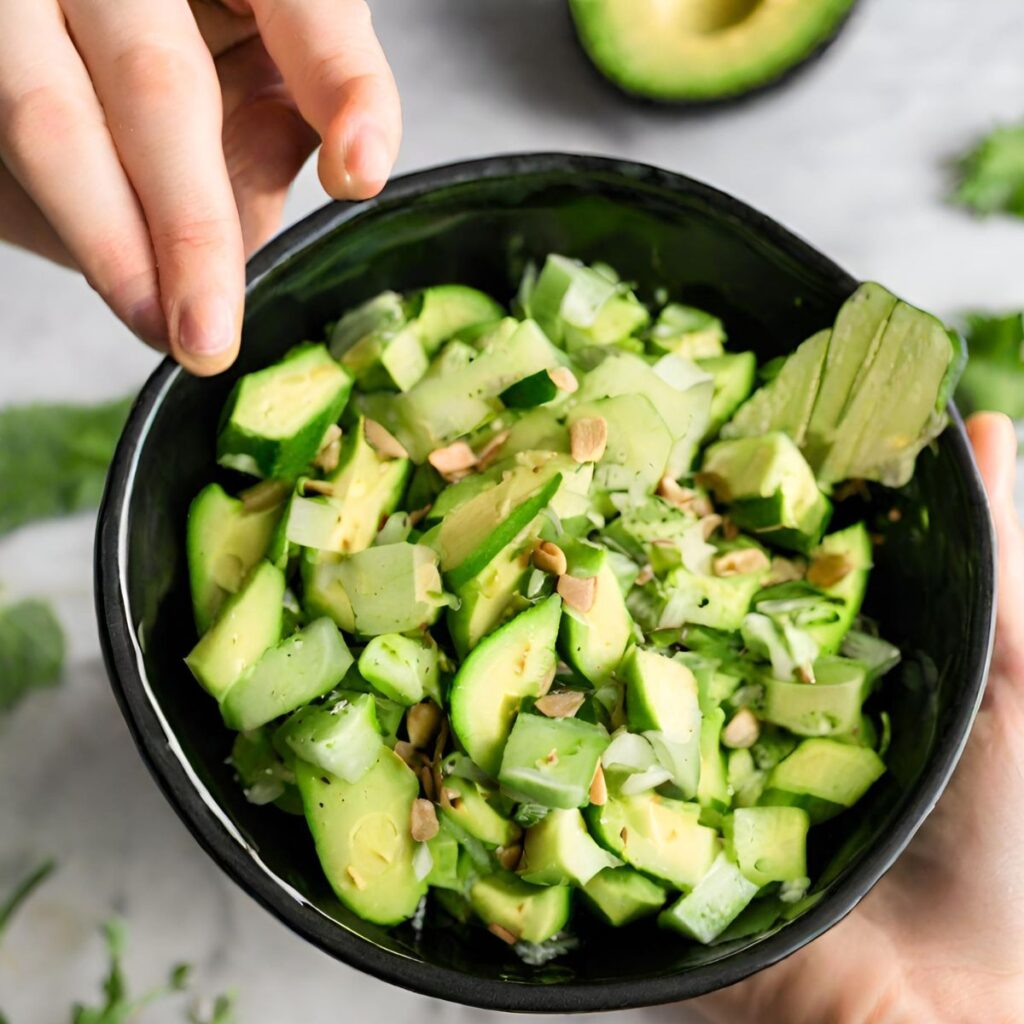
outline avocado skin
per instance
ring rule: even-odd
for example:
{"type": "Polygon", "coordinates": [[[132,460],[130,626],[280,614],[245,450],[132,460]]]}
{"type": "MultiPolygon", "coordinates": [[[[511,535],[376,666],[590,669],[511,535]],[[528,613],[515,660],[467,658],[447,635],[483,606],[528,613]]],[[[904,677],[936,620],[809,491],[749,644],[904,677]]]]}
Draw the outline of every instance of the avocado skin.
{"type": "Polygon", "coordinates": [[[597,80],[631,104],[644,106],[654,111],[661,111],[667,115],[713,116],[720,110],[740,106],[764,97],[775,90],[788,85],[804,71],[813,67],[826,53],[844,31],[860,4],[860,0],[852,0],[847,11],[836,24],[831,33],[806,55],[775,75],[743,91],[698,99],[690,98],[674,99],[649,95],[631,90],[604,73],[592,59],[581,39],[572,11],[572,0],[567,9],[567,28],[573,33],[578,47],[593,78],[597,80]]]}

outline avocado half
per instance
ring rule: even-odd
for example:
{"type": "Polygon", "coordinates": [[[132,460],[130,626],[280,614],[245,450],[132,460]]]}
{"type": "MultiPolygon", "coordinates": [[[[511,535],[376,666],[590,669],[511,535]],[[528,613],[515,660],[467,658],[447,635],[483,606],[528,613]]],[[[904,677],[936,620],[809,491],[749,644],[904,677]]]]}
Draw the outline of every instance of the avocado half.
{"type": "Polygon", "coordinates": [[[776,82],[820,52],[839,32],[857,0],[568,0],[581,45],[599,71],[626,93],[658,101],[700,103],[732,99],[776,82]]]}

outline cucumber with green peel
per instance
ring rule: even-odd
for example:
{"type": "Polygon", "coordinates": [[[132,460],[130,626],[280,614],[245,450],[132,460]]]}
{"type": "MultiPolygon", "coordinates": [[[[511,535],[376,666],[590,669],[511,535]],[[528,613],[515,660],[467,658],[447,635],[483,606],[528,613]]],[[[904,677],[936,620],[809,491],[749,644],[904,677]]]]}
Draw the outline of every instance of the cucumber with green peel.
{"type": "Polygon", "coordinates": [[[810,819],[806,811],[797,807],[749,807],[736,809],[732,816],[730,844],[737,864],[745,877],[759,887],[774,882],[795,882],[807,877],[806,845],[810,819]]]}
{"type": "Polygon", "coordinates": [[[217,442],[217,457],[220,464],[239,471],[264,478],[293,479],[305,471],[319,450],[326,430],[338,420],[347,403],[352,387],[352,378],[329,354],[323,344],[305,344],[294,349],[279,363],[242,377],[235,386],[226,405],[217,442]]]}
{"type": "Polygon", "coordinates": [[[717,436],[723,426],[749,397],[755,385],[757,365],[755,353],[749,351],[699,358],[695,361],[700,369],[713,377],[713,393],[711,403],[710,417],[703,440],[710,440],[717,436]]]}
{"type": "Polygon", "coordinates": [[[440,705],[438,649],[433,643],[395,633],[375,635],[360,654],[358,664],[361,675],[382,694],[402,705],[411,706],[430,696],[440,705]]]}
{"type": "Polygon", "coordinates": [[[466,831],[470,836],[491,847],[510,846],[519,839],[521,830],[516,824],[499,812],[488,798],[486,791],[475,781],[452,776],[444,780],[444,784],[455,796],[449,800],[449,806],[443,807],[441,813],[443,817],[466,831]]]}
{"type": "Polygon", "coordinates": [[[702,717],[699,745],[700,753],[700,768],[697,799],[700,805],[721,810],[728,808],[730,801],[730,794],[727,773],[727,767],[721,745],[721,736],[725,721],[725,712],[719,707],[707,711],[702,717]]]}
{"type": "Polygon", "coordinates": [[[560,391],[547,369],[536,372],[516,382],[505,389],[499,396],[504,406],[511,409],[526,409],[542,405],[554,399],[560,391]]]}
{"type": "Polygon", "coordinates": [[[736,865],[722,852],[705,876],[687,893],[659,915],[658,922],[663,927],[671,929],[704,944],[711,944],[746,907],[757,893],[759,886],[747,879],[736,865]]]}

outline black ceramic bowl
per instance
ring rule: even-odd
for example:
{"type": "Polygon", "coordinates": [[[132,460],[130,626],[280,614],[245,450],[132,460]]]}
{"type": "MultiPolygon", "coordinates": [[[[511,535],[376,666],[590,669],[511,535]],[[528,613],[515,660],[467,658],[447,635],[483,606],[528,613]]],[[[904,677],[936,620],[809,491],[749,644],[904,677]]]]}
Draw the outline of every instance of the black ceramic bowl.
{"type": "Polygon", "coordinates": [[[142,755],[177,813],[222,869],[296,932],[343,961],[391,982],[441,998],[503,1010],[563,1012],[605,1010],[685,999],[734,982],[794,952],[846,915],[895,860],[941,794],[963,748],[984,685],[993,623],[993,544],[985,499],[957,413],[933,452],[923,453],[910,488],[878,494],[863,511],[886,540],[878,549],[868,608],[905,652],[904,664],[885,683],[893,730],[888,774],[853,811],[814,831],[811,853],[816,902],[799,916],[760,935],[703,949],[645,924],[588,943],[578,952],[538,969],[525,966],[503,945],[473,932],[428,927],[419,939],[408,925],[388,930],[361,921],[338,904],[320,870],[303,821],[246,802],[225,761],[232,741],[213,703],[192,680],[182,660],[194,642],[183,543],[188,501],[215,475],[214,442],[218,413],[235,378],[273,360],[298,341],[322,336],[324,322],[379,290],[458,280],[510,298],[525,260],[556,251],[611,263],[649,299],[660,286],[724,317],[736,348],[754,347],[762,359],[782,353],[831,320],[856,282],[831,262],[758,212],[704,185],[648,166],[589,157],[528,154],[455,165],[399,178],[374,201],[324,207],[269,245],[250,263],[243,354],[233,371],[213,380],[193,379],[167,361],[152,375],[133,410],[112,467],[100,518],[96,560],[99,627],[113,688],[142,755]],[[896,501],[905,512],[897,523],[884,515],[896,501]]]}

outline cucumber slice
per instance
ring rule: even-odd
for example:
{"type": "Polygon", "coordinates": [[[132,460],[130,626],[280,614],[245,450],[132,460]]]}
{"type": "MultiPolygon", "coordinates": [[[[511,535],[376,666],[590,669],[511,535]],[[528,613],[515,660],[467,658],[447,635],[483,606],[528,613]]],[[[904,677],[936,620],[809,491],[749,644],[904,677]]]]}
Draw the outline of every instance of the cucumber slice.
{"type": "Polygon", "coordinates": [[[374,765],[355,783],[348,783],[300,760],[294,767],[308,822],[325,875],[341,902],[365,921],[385,925],[398,924],[413,914],[427,888],[426,880],[417,879],[413,861],[416,845],[410,833],[412,803],[419,795],[419,783],[413,771],[392,751],[382,746],[374,765]]]}
{"type": "Polygon", "coordinates": [[[548,370],[541,370],[518,381],[502,391],[499,397],[504,405],[508,408],[518,409],[529,408],[545,404],[555,398],[558,393],[558,389],[548,370]]]}
{"type": "Polygon", "coordinates": [[[500,767],[503,750],[522,699],[529,696],[538,697],[548,689],[556,667],[555,645],[561,613],[561,599],[554,595],[521,613],[481,642],[461,665],[452,683],[450,698],[452,728],[466,752],[487,774],[496,775],[500,767]]]}
{"type": "Polygon", "coordinates": [[[221,700],[220,709],[226,725],[238,731],[252,730],[296,709],[325,694],[341,682],[353,662],[353,658],[336,625],[328,618],[321,618],[266,651],[256,663],[230,687],[221,700]]]}
{"type": "Polygon", "coordinates": [[[241,378],[230,395],[223,416],[223,425],[218,436],[217,455],[219,464],[257,476],[292,480],[305,470],[316,455],[328,427],[337,421],[347,402],[353,379],[329,354],[323,344],[305,344],[294,349],[277,364],[241,378]]]}

